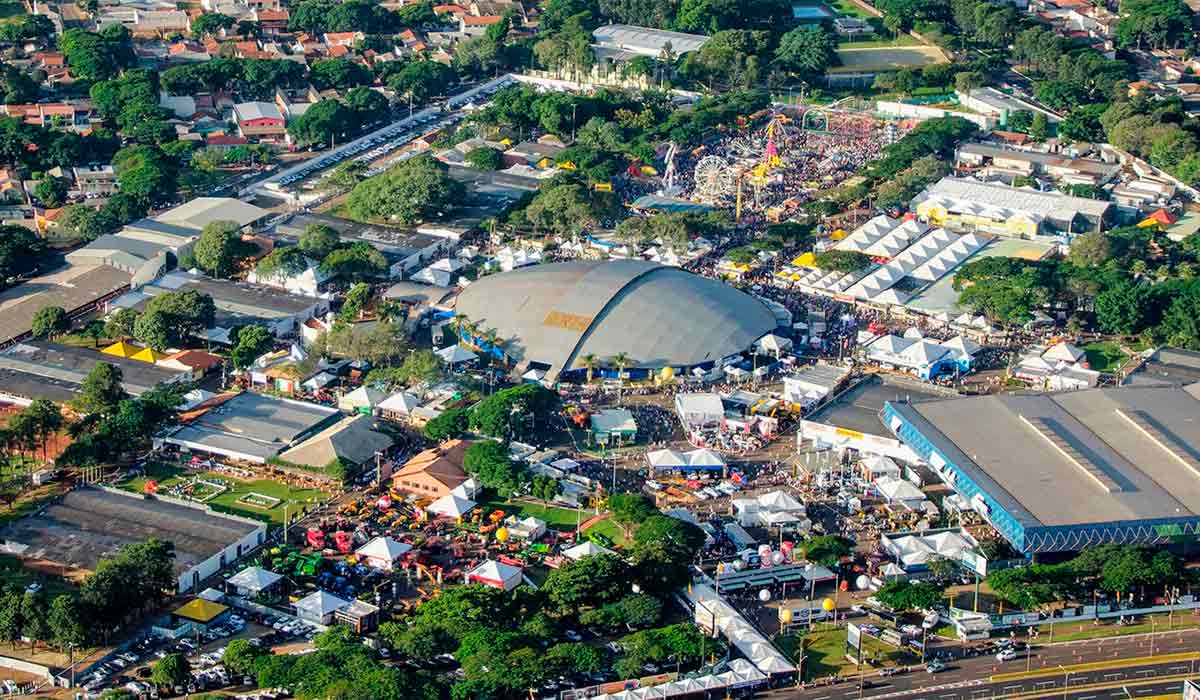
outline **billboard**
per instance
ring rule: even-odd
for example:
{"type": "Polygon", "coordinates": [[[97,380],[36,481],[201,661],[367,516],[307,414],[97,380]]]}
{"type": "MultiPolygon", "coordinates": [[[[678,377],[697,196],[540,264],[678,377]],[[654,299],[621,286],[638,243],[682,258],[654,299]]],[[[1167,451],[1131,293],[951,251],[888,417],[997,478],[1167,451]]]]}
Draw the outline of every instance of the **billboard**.
{"type": "Polygon", "coordinates": [[[847,646],[856,650],[860,649],[861,645],[861,629],[856,623],[847,623],[847,646]]]}

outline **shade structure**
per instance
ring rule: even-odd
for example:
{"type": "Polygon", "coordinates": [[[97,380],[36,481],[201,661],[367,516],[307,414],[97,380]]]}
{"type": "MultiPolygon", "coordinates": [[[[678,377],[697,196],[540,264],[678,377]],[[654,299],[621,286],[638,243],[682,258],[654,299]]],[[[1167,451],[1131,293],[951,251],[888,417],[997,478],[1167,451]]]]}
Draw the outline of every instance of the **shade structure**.
{"type": "Polygon", "coordinates": [[[238,589],[256,593],[266,590],[284,578],[280,575],[257,566],[252,566],[244,569],[227,580],[227,584],[234,586],[238,589]]]}
{"type": "Polygon", "coordinates": [[[454,365],[473,361],[477,359],[478,355],[472,351],[457,344],[437,351],[436,354],[442,361],[448,365],[454,365]]]}
{"type": "Polygon", "coordinates": [[[413,549],[409,544],[400,542],[384,535],[373,539],[364,545],[355,552],[358,557],[373,567],[390,570],[393,563],[413,549]]]}
{"type": "Polygon", "coordinates": [[[478,583],[507,591],[520,585],[523,575],[521,568],[489,560],[482,563],[467,574],[467,583],[478,583]]]}
{"type": "Polygon", "coordinates": [[[476,505],[474,501],[452,494],[448,494],[435,501],[426,508],[427,511],[438,515],[457,518],[465,515],[471,511],[476,505]]]}
{"type": "Polygon", "coordinates": [[[600,546],[590,541],[586,541],[565,550],[561,553],[566,557],[573,560],[577,560],[587,556],[602,554],[613,554],[613,551],[600,546]]]}

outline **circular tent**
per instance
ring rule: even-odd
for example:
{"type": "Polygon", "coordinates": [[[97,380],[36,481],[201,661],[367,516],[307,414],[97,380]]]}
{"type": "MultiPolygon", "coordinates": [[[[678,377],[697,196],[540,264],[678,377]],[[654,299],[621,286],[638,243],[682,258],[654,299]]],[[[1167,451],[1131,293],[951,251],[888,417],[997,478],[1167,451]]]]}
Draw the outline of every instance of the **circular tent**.
{"type": "Polygon", "coordinates": [[[580,370],[579,358],[592,355],[604,361],[623,352],[629,359],[626,368],[694,367],[742,352],[777,326],[772,310],[757,299],[723,283],[675,268],[637,260],[606,262],[569,262],[534,266],[482,278],[465,289],[456,300],[456,311],[481,331],[494,329],[507,355],[517,362],[535,362],[549,366],[548,380],[565,371],[580,370]]]}

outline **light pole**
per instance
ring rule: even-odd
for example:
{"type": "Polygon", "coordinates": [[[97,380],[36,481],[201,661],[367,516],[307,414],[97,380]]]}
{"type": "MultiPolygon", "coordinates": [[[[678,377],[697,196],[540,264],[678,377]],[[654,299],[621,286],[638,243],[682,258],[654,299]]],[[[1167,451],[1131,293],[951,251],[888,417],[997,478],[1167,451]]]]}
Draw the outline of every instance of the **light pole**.
{"type": "Polygon", "coordinates": [[[1062,664],[1058,664],[1058,668],[1064,672],[1063,700],[1067,700],[1069,683],[1069,679],[1070,671],[1065,668],[1062,664]]]}

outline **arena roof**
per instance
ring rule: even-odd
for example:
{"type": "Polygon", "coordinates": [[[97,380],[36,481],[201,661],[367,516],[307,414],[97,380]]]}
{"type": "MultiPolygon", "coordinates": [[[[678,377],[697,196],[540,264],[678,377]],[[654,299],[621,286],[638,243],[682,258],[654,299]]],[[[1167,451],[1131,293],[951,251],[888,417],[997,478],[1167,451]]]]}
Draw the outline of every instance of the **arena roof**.
{"type": "Polygon", "coordinates": [[[631,357],[630,367],[692,366],[716,361],[749,348],[755,340],[776,328],[775,316],[763,303],[728,285],[674,268],[643,261],[630,260],[609,262],[573,262],[533,266],[483,278],[464,289],[456,303],[456,312],[485,328],[494,328],[506,343],[506,352],[515,359],[547,364],[551,379],[561,371],[574,368],[577,358],[590,354],[606,359],[623,351],[631,357]]]}
{"type": "Polygon", "coordinates": [[[683,33],[629,25],[606,25],[594,30],[593,37],[598,45],[605,48],[618,48],[640,54],[657,56],[669,44],[677,56],[698,50],[709,40],[708,36],[683,33]]]}
{"type": "Polygon", "coordinates": [[[1189,517],[1200,514],[1200,421],[1200,383],[1187,386],[1156,386],[1097,389],[1041,395],[997,395],[889,404],[889,408],[908,423],[1025,528],[1073,526],[1189,517]]]}

